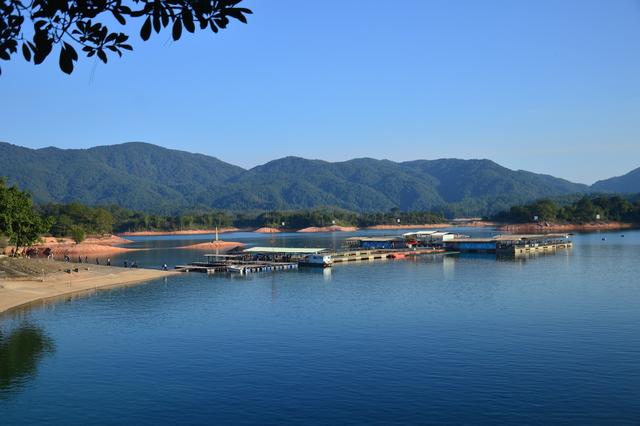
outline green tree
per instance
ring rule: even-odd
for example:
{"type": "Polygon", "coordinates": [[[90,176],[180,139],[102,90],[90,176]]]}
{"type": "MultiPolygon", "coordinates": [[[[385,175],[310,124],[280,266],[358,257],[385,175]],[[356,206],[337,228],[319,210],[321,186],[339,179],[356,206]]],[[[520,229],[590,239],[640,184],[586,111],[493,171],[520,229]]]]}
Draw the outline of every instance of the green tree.
{"type": "Polygon", "coordinates": [[[7,188],[3,180],[0,179],[0,233],[4,234],[9,237],[10,244],[16,245],[16,254],[20,248],[31,245],[39,239],[40,235],[48,231],[51,225],[51,221],[43,218],[35,211],[30,194],[25,191],[21,191],[15,186],[7,188]]]}
{"type": "Polygon", "coordinates": [[[55,46],[59,46],[59,66],[64,73],[71,74],[78,56],[75,46],[80,47],[87,57],[95,56],[107,64],[108,54],[122,56],[123,51],[133,50],[127,34],[120,32],[111,32],[105,23],[114,19],[123,26],[130,20],[138,19],[143,22],[140,29],[140,36],[145,41],[150,38],[152,31],[159,32],[170,25],[173,40],[180,39],[183,29],[193,34],[197,29],[204,30],[209,29],[215,33],[227,27],[231,18],[246,23],[246,15],[253,13],[249,9],[237,6],[243,0],[100,0],[96,1],[76,0],[9,0],[0,3],[0,59],[7,60],[20,49],[25,59],[39,65],[49,56],[55,46]],[[25,33],[33,36],[28,40],[25,33]]]}
{"type": "Polygon", "coordinates": [[[539,217],[539,220],[548,221],[553,221],[556,219],[558,212],[558,207],[556,203],[550,200],[539,200],[533,204],[532,209],[535,215],[539,217]]]}
{"type": "Polygon", "coordinates": [[[86,236],[86,234],[83,228],[79,226],[73,226],[71,229],[70,235],[73,240],[78,244],[85,240],[86,236]]]}

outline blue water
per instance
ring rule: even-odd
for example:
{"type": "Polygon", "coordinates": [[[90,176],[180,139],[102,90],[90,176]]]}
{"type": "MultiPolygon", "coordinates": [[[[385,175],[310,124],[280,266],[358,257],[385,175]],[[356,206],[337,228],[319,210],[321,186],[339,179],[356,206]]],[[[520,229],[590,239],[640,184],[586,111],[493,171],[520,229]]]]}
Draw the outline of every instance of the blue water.
{"type": "MultiPolygon", "coordinates": [[[[489,255],[428,256],[413,260],[337,265],[331,271],[301,270],[244,277],[181,275],[133,287],[109,290],[0,317],[0,425],[27,424],[420,424],[640,424],[640,231],[576,235],[571,250],[519,260],[499,260],[489,255]]],[[[136,245],[165,247],[157,251],[141,251],[132,256],[143,266],[158,267],[163,261],[173,264],[195,259],[200,254],[170,249],[190,241],[174,238],[142,238],[136,245]]],[[[343,234],[260,236],[243,234],[224,237],[260,245],[340,245],[343,234]]]]}

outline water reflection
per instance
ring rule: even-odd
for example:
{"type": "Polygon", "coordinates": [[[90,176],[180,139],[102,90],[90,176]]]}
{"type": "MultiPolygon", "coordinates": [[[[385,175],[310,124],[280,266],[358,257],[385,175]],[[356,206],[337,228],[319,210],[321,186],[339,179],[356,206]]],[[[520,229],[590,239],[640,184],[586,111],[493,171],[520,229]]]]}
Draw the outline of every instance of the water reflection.
{"type": "Polygon", "coordinates": [[[331,281],[332,272],[331,268],[323,268],[322,271],[324,280],[327,281],[331,281]]]}
{"type": "Polygon", "coordinates": [[[40,327],[29,323],[21,323],[18,327],[8,330],[0,328],[0,399],[7,398],[20,389],[35,377],[39,363],[45,355],[51,354],[56,350],[53,342],[40,327]]]}

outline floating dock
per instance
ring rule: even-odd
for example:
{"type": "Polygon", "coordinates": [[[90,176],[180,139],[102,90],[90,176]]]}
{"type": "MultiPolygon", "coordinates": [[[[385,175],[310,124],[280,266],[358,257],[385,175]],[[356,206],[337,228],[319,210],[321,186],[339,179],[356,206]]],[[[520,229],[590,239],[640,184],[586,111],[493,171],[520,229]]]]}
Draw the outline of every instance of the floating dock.
{"type": "Polygon", "coordinates": [[[487,238],[458,238],[444,242],[443,246],[448,249],[455,250],[464,253],[494,253],[500,255],[522,255],[532,253],[552,252],[561,249],[571,248],[572,244],[568,234],[524,234],[520,235],[498,235],[487,238]]]}
{"type": "Polygon", "coordinates": [[[325,248],[261,247],[254,247],[235,254],[205,254],[206,262],[193,262],[186,265],[178,265],[174,269],[181,272],[196,272],[209,274],[222,273],[236,273],[242,275],[258,272],[270,272],[297,269],[301,260],[306,256],[320,253],[330,256],[334,264],[351,262],[384,260],[389,259],[403,259],[408,257],[431,254],[449,254],[453,252],[440,248],[388,249],[364,250],[345,250],[332,252],[325,248]]]}
{"type": "Polygon", "coordinates": [[[309,257],[319,255],[332,258],[325,265],[363,261],[375,261],[391,259],[401,259],[423,255],[465,253],[493,253],[504,256],[517,256],[535,253],[553,252],[557,250],[572,247],[572,242],[568,239],[569,235],[565,234],[513,235],[498,235],[486,238],[471,238],[444,232],[425,231],[405,234],[397,237],[354,237],[346,240],[347,249],[332,251],[326,248],[274,247],[253,247],[230,254],[207,254],[205,262],[193,262],[187,265],[175,266],[175,270],[183,272],[197,272],[210,274],[221,273],[233,273],[242,275],[259,272],[268,272],[292,270],[305,263],[309,257]],[[355,249],[354,244],[360,245],[355,249]]]}
{"type": "Polygon", "coordinates": [[[331,253],[330,254],[334,264],[339,263],[361,261],[367,261],[393,259],[403,259],[408,257],[431,254],[449,254],[453,252],[442,249],[424,248],[422,249],[409,250],[407,249],[392,249],[370,250],[349,250],[331,253]]]}

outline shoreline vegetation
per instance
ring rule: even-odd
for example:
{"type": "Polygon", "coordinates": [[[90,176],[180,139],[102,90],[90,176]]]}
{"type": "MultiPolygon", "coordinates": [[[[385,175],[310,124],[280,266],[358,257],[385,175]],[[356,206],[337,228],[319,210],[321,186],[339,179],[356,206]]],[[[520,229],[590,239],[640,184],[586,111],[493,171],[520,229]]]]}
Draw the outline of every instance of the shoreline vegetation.
{"type": "MultiPolygon", "coordinates": [[[[0,185],[0,204],[3,214],[0,218],[0,232],[7,236],[0,238],[0,249],[9,254],[14,250],[23,257],[0,257],[0,313],[36,302],[90,292],[102,289],[139,283],[171,275],[178,272],[98,265],[100,258],[141,249],[125,247],[132,242],[122,236],[192,235],[210,235],[238,231],[248,231],[260,233],[294,232],[307,233],[332,232],[352,232],[362,229],[379,230],[428,229],[458,227],[494,227],[503,232],[514,233],[535,233],[629,229],[640,223],[640,199],[631,200],[616,196],[585,197],[570,204],[563,205],[551,200],[540,200],[528,205],[515,206],[490,218],[446,221],[442,215],[429,212],[415,212],[357,213],[328,209],[293,212],[269,212],[247,217],[237,216],[233,220],[230,214],[221,212],[201,216],[197,221],[188,216],[177,216],[170,219],[141,215],[131,222],[131,216],[117,219],[107,209],[76,204],[49,208],[48,212],[55,212],[56,216],[45,216],[33,206],[27,193],[0,185]],[[53,259],[63,257],[86,257],[77,263],[61,262],[53,259]],[[117,236],[113,231],[124,228],[129,228],[117,236]],[[199,223],[206,225],[197,230],[199,223]],[[157,226],[164,219],[164,226],[157,226]]],[[[225,250],[245,246],[240,242],[217,240],[183,246],[177,248],[206,251],[225,250]]]]}
{"type": "Polygon", "coordinates": [[[579,224],[555,223],[530,223],[508,224],[504,224],[498,227],[498,230],[511,233],[524,234],[530,233],[533,234],[559,232],[574,232],[572,231],[583,232],[631,229],[638,226],[631,223],[612,221],[610,222],[599,222],[579,224]]]}
{"type": "MultiPolygon", "coordinates": [[[[241,232],[266,233],[315,233],[338,232],[354,232],[364,230],[389,230],[453,228],[451,227],[469,228],[494,227],[501,231],[509,231],[525,233],[528,229],[532,233],[563,231],[592,231],[636,228],[636,224],[616,221],[604,221],[580,224],[564,223],[509,223],[477,220],[463,223],[447,222],[431,224],[404,224],[376,225],[362,228],[342,226],[310,227],[299,229],[283,229],[273,228],[243,229],[237,230],[241,232]]],[[[191,230],[193,231],[159,232],[148,233],[144,232],[125,234],[131,236],[209,235],[213,235],[216,231],[206,230],[191,230]]],[[[220,240],[217,242],[229,246],[244,245],[243,243],[220,240]]],[[[193,248],[199,244],[184,246],[178,248],[193,248]]],[[[216,242],[203,243],[202,246],[209,245],[215,246],[216,242]]]]}
{"type": "Polygon", "coordinates": [[[132,236],[152,236],[181,235],[199,235],[204,234],[227,233],[242,231],[243,230],[238,228],[232,227],[225,227],[218,229],[189,229],[185,230],[165,231],[138,231],[122,232],[117,235],[121,237],[132,236]]]}
{"type": "Polygon", "coordinates": [[[599,195],[592,197],[584,197],[571,203],[563,204],[553,200],[543,199],[529,204],[514,206],[508,210],[497,214],[492,219],[501,224],[498,230],[521,233],[535,233],[573,231],[582,231],[586,232],[604,230],[627,229],[637,227],[640,223],[640,201],[637,197],[625,198],[619,195],[599,195]]]}
{"type": "Polygon", "coordinates": [[[91,293],[100,290],[138,284],[178,274],[179,272],[137,268],[123,268],[111,266],[103,266],[83,264],[73,264],[51,260],[41,259],[2,258],[2,271],[10,271],[9,276],[0,277],[0,315],[20,308],[61,298],[91,293]],[[70,274],[64,270],[71,270],[70,274]],[[78,272],[73,271],[77,268],[78,272]]]}
{"type": "MultiPolygon", "coordinates": [[[[424,211],[404,211],[394,208],[386,212],[355,212],[333,207],[319,207],[311,210],[250,212],[210,211],[178,214],[169,216],[133,211],[114,206],[91,207],[79,203],[34,205],[29,193],[14,186],[9,188],[0,177],[0,253],[24,255],[31,257],[92,257],[97,264],[100,258],[142,249],[126,247],[132,241],[122,237],[174,235],[209,235],[241,231],[263,233],[297,232],[304,233],[335,232],[352,232],[362,230],[428,229],[456,227],[494,227],[503,232],[534,233],[565,231],[589,231],[615,229],[627,229],[640,223],[640,196],[594,195],[553,200],[545,199],[528,204],[514,206],[491,217],[447,220],[442,212],[424,211]]],[[[187,249],[216,250],[243,246],[240,242],[215,240],[179,247],[187,249]]]]}
{"type": "MultiPolygon", "coordinates": [[[[639,226],[633,223],[614,221],[601,221],[589,223],[557,223],[543,222],[509,223],[477,220],[465,223],[446,222],[433,224],[412,224],[376,225],[363,228],[339,226],[317,227],[309,227],[297,230],[270,228],[246,229],[237,231],[260,233],[278,233],[289,232],[304,233],[355,232],[361,230],[373,230],[436,229],[456,227],[465,228],[493,227],[502,232],[524,234],[529,233],[534,234],[560,232],[583,232],[630,229],[639,226]]],[[[89,257],[92,262],[97,258],[103,259],[110,256],[149,249],[145,248],[134,248],[120,247],[134,242],[121,237],[122,235],[135,236],[213,235],[215,230],[189,230],[168,232],[156,231],[99,236],[91,236],[79,243],[70,238],[45,237],[31,246],[23,248],[19,253],[31,257],[47,257],[50,253],[54,259],[61,259],[68,256],[74,259],[78,257],[89,257]]],[[[206,250],[228,250],[238,247],[244,247],[245,243],[234,241],[219,240],[196,243],[177,247],[175,249],[206,250]]],[[[9,255],[13,254],[14,247],[9,245],[0,250],[0,254],[9,255]]],[[[235,232],[235,229],[225,229],[226,233],[235,232]]]]}

